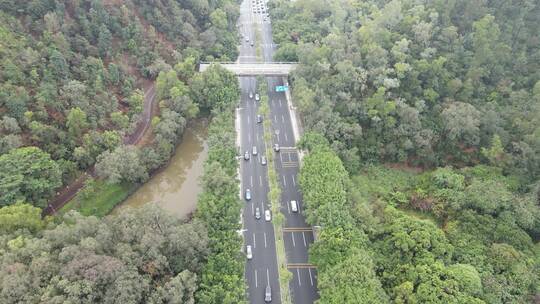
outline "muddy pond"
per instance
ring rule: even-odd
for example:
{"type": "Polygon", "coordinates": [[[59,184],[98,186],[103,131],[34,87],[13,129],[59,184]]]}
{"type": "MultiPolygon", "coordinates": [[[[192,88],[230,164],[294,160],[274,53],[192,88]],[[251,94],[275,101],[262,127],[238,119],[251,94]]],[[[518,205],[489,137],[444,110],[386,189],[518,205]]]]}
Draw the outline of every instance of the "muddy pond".
{"type": "Polygon", "coordinates": [[[186,217],[195,210],[198,196],[200,190],[199,179],[203,172],[203,165],[208,153],[207,140],[207,120],[198,120],[189,124],[184,132],[182,141],[177,147],[175,153],[168,164],[158,172],[148,181],[116,208],[111,213],[116,214],[125,208],[138,207],[151,203],[157,204],[166,210],[182,218],[186,217]]]}

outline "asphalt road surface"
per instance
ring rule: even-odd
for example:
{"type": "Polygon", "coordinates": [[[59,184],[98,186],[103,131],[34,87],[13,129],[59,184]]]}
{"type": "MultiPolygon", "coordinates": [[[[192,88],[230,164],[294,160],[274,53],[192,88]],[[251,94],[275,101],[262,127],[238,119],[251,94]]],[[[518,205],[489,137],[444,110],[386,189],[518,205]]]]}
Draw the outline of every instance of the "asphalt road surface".
{"type": "MultiPolygon", "coordinates": [[[[250,91],[255,95],[256,87],[255,77],[240,77],[241,95],[240,119],[241,133],[241,151],[242,155],[247,151],[250,155],[250,161],[241,160],[242,195],[245,196],[245,190],[250,188],[252,200],[245,202],[242,218],[244,226],[245,245],[251,245],[253,250],[253,259],[246,262],[246,276],[250,303],[264,303],[264,292],[267,285],[272,287],[272,303],[280,303],[279,285],[273,224],[264,220],[264,210],[270,209],[268,202],[268,187],[266,166],[261,165],[260,158],[265,152],[265,145],[263,141],[263,126],[257,122],[257,108],[259,103],[249,96],[250,91]],[[261,218],[257,220],[254,215],[256,207],[260,208],[261,218]],[[254,156],[252,150],[254,145],[259,153],[254,156]]],[[[289,285],[294,304],[313,303],[318,297],[317,288],[317,272],[308,263],[308,250],[314,239],[311,227],[307,225],[302,214],[303,206],[298,184],[299,160],[287,102],[284,92],[275,92],[275,86],[284,84],[281,77],[267,77],[269,91],[270,115],[264,118],[264,123],[271,123],[273,131],[273,143],[277,143],[281,147],[280,152],[266,157],[274,157],[274,163],[281,182],[282,193],[281,202],[281,212],[285,215],[284,236],[288,267],[294,276],[289,285]],[[293,199],[298,202],[299,212],[292,212],[290,203],[293,199]]],[[[272,40],[270,17],[262,12],[257,12],[258,3],[253,4],[252,0],[246,0],[242,2],[239,26],[242,37],[239,60],[242,63],[255,62],[257,43],[262,46],[264,62],[271,62],[275,46],[272,40]],[[262,28],[262,35],[252,48],[251,44],[255,38],[256,24],[262,28]]]]}
{"type": "MultiPolygon", "coordinates": [[[[261,164],[260,160],[265,151],[265,146],[263,138],[263,125],[256,122],[259,102],[255,102],[256,82],[255,77],[240,77],[241,101],[239,112],[240,116],[241,152],[242,157],[245,152],[249,152],[250,160],[242,159],[240,167],[241,172],[241,189],[245,204],[242,215],[245,245],[252,246],[253,259],[246,261],[245,275],[248,286],[248,296],[249,302],[255,304],[264,303],[266,286],[271,286],[272,303],[281,303],[280,298],[279,282],[273,223],[265,221],[264,211],[270,209],[268,198],[267,168],[261,164]],[[245,200],[245,191],[250,188],[252,198],[248,201],[245,200]],[[255,208],[259,208],[261,215],[260,219],[255,218],[255,208]],[[257,148],[257,155],[253,155],[253,147],[257,148]],[[250,92],[253,96],[249,98],[250,92]]],[[[250,0],[242,2],[239,29],[242,35],[239,62],[255,62],[255,46],[250,46],[255,38],[255,27],[251,24],[254,16],[251,12],[250,0]]]]}

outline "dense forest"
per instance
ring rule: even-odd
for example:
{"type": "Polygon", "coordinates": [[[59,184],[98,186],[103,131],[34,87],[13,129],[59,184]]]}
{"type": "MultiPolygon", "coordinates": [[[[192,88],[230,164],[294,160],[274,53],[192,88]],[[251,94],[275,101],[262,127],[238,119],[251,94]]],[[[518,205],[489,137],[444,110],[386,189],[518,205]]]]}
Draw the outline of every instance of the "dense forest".
{"type": "Polygon", "coordinates": [[[245,296],[240,238],[237,234],[240,205],[237,190],[233,112],[239,97],[237,77],[216,65],[202,73],[196,71],[198,61],[233,60],[237,55],[237,36],[235,24],[239,14],[237,1],[143,0],[68,0],[24,1],[0,0],[0,183],[0,303],[241,303],[245,296]],[[152,172],[168,161],[189,120],[199,116],[210,117],[209,154],[202,183],[203,189],[197,213],[189,222],[182,221],[156,207],[147,207],[113,216],[104,217],[116,202],[110,202],[100,187],[102,183],[119,188],[144,182],[152,172]],[[90,176],[79,193],[90,204],[79,212],[63,210],[55,217],[42,217],[42,210],[55,192],[74,181],[86,171],[90,176]],[[145,113],[150,113],[150,132],[134,137],[145,113]]]}
{"type": "Polygon", "coordinates": [[[239,14],[237,1],[163,1],[131,0],[125,1],[71,0],[20,1],[4,0],[0,2],[0,55],[0,206],[9,205],[19,201],[24,201],[43,208],[54,192],[96,164],[95,174],[111,183],[144,181],[150,172],[167,161],[187,121],[200,113],[209,113],[207,101],[189,88],[192,81],[198,90],[202,85],[202,78],[194,73],[197,60],[231,60],[237,56],[235,23],[239,14]],[[141,119],[146,108],[156,116],[152,121],[153,136],[138,141],[131,137],[141,119]],[[157,101],[152,105],[153,80],[157,78],[157,101]]]}
{"type": "Polygon", "coordinates": [[[536,1],[453,1],[375,0],[357,1],[277,0],[270,3],[275,43],[279,45],[275,60],[299,61],[299,66],[291,76],[293,98],[307,132],[298,146],[309,152],[304,159],[299,179],[308,224],[322,226],[319,238],[310,250],[310,260],[318,267],[320,303],[536,303],[540,298],[540,182],[540,31],[540,4],[536,1]]]}
{"type": "MultiPolygon", "coordinates": [[[[239,85],[236,76],[217,65],[212,66],[202,73],[194,72],[191,58],[175,65],[174,69],[161,72],[157,79],[157,92],[161,101],[161,116],[154,119],[155,137],[158,142],[161,136],[165,140],[158,147],[170,151],[176,141],[176,128],[183,127],[178,112],[193,112],[199,109],[209,113],[211,119],[208,142],[209,150],[201,183],[203,188],[196,215],[187,223],[153,205],[116,215],[100,218],[93,216],[86,217],[73,210],[55,218],[41,217],[41,208],[20,202],[0,208],[0,298],[2,303],[196,303],[243,303],[245,296],[245,285],[243,277],[243,256],[240,250],[243,241],[237,233],[240,228],[238,221],[241,206],[238,189],[234,120],[234,109],[239,99],[239,85]],[[189,79],[189,86],[198,94],[186,98],[187,86],[182,79],[189,79]]],[[[138,150],[132,146],[121,146],[101,156],[105,160],[99,161],[96,170],[110,173],[105,177],[115,183],[125,177],[139,177],[146,164],[140,153],[150,153],[154,145],[138,150]],[[107,166],[101,167],[102,161],[107,161],[107,166]]],[[[61,174],[48,154],[35,147],[24,147],[8,153],[21,163],[10,167],[24,178],[36,166],[40,167],[41,179],[46,182],[46,178],[61,174]]],[[[29,187],[37,183],[27,183],[29,187]]]]}
{"type": "Polygon", "coordinates": [[[156,207],[148,206],[103,219],[82,216],[75,212],[67,214],[57,223],[50,220],[42,221],[40,209],[26,204],[14,204],[0,209],[0,298],[3,303],[194,303],[194,294],[197,289],[198,276],[209,250],[209,241],[204,224],[198,221],[184,223],[174,216],[156,207]]]}

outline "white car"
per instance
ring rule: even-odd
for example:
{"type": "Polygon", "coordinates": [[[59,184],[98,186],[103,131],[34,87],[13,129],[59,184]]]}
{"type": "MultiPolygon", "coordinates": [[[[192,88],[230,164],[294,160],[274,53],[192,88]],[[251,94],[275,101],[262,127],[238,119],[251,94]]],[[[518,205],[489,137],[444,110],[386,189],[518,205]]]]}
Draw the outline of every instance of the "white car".
{"type": "Polygon", "coordinates": [[[293,200],[291,200],[290,203],[291,211],[294,212],[298,212],[298,205],[297,201],[293,200]]]}
{"type": "Polygon", "coordinates": [[[270,210],[265,210],[265,221],[271,221],[271,214],[270,210]]]}
{"type": "Polygon", "coordinates": [[[251,194],[250,189],[246,189],[245,194],[245,200],[247,201],[251,200],[251,194]]]}
{"type": "Polygon", "coordinates": [[[246,255],[248,260],[251,260],[253,256],[252,251],[251,245],[247,245],[246,248],[246,255]]]}
{"type": "Polygon", "coordinates": [[[257,155],[257,147],[255,146],[253,146],[252,151],[252,153],[254,156],[257,155]]]}
{"type": "Polygon", "coordinates": [[[258,101],[260,100],[260,97],[258,93],[256,94],[255,95],[255,100],[258,101]]]}
{"type": "Polygon", "coordinates": [[[252,99],[253,97],[253,92],[249,92],[249,98],[252,99]]]}

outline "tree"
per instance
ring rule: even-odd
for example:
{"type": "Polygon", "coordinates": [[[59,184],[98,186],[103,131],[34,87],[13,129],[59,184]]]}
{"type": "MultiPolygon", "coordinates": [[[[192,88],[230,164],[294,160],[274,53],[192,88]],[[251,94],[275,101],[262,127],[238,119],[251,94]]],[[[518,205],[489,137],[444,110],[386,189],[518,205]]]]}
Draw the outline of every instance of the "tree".
{"type": "Polygon", "coordinates": [[[132,183],[144,182],[149,177],[145,167],[141,165],[141,161],[136,147],[132,146],[119,146],[113,151],[105,151],[97,158],[96,169],[97,174],[102,178],[106,178],[109,183],[113,184],[125,181],[132,183]]]}
{"type": "Polygon", "coordinates": [[[144,94],[141,90],[137,89],[130,96],[127,100],[130,108],[129,114],[132,116],[135,114],[143,112],[144,94]]]}
{"type": "Polygon", "coordinates": [[[98,39],[97,41],[97,45],[99,52],[102,57],[106,57],[108,56],[111,49],[112,40],[112,36],[109,30],[106,26],[105,24],[102,24],[99,29],[98,39]]]}
{"type": "Polygon", "coordinates": [[[336,265],[325,271],[319,274],[318,283],[318,287],[321,291],[320,300],[323,303],[330,303],[334,304],[345,303],[389,303],[389,299],[382,287],[375,273],[373,263],[367,252],[361,250],[357,250],[352,254],[343,260],[338,260],[336,265]]]}
{"type": "Polygon", "coordinates": [[[303,159],[303,165],[299,177],[299,182],[304,198],[305,213],[308,223],[315,225],[331,226],[331,227],[350,224],[352,221],[348,212],[346,192],[346,186],[348,182],[348,175],[340,159],[331,150],[315,150],[303,159]]]}
{"type": "Polygon", "coordinates": [[[81,108],[76,107],[76,108],[71,109],[67,117],[66,125],[70,134],[74,138],[81,138],[83,132],[88,126],[87,117],[85,112],[80,109],[81,108]]]}
{"type": "Polygon", "coordinates": [[[39,207],[45,207],[47,198],[52,194],[53,190],[61,185],[61,172],[57,163],[49,157],[50,155],[36,147],[25,147],[12,150],[6,154],[0,156],[0,205],[4,206],[16,203],[18,201],[25,201],[39,207]]]}
{"type": "Polygon", "coordinates": [[[41,219],[41,210],[31,205],[20,202],[13,205],[7,206],[0,208],[0,234],[8,234],[23,229],[28,231],[34,233],[44,228],[47,223],[41,219]]]}
{"type": "Polygon", "coordinates": [[[457,143],[462,143],[468,146],[474,146],[478,144],[479,138],[480,113],[473,105],[460,102],[454,102],[444,109],[441,115],[442,116],[447,138],[451,141],[457,143]]]}
{"type": "Polygon", "coordinates": [[[231,110],[238,102],[240,95],[239,84],[236,76],[222,67],[216,64],[209,66],[203,73],[200,73],[193,77],[191,84],[191,91],[193,100],[198,104],[200,108],[211,110],[219,112],[222,111],[231,110]]]}

